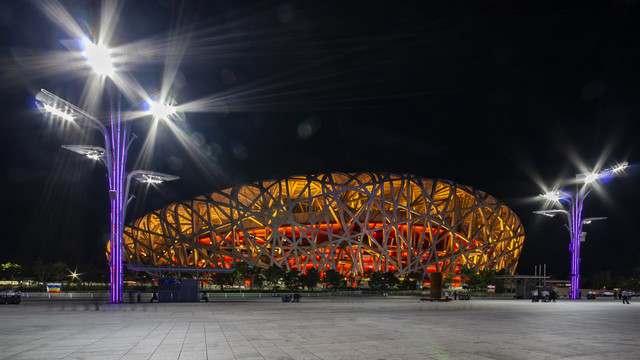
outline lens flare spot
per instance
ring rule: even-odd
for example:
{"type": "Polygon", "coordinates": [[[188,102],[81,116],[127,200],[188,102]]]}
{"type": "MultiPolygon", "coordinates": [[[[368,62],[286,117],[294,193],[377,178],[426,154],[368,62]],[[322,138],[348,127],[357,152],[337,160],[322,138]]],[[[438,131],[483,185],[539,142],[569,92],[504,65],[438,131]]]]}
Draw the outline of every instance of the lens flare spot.
{"type": "Polygon", "coordinates": [[[239,160],[243,160],[247,158],[248,156],[248,152],[246,148],[243,144],[236,140],[233,140],[231,143],[232,152],[234,153],[235,157],[239,160]]]}
{"type": "Polygon", "coordinates": [[[178,171],[182,169],[183,167],[183,162],[180,158],[173,156],[172,156],[167,159],[167,163],[170,168],[175,171],[178,171]]]}
{"type": "Polygon", "coordinates": [[[232,70],[228,68],[224,68],[221,73],[222,79],[227,85],[232,85],[236,83],[237,79],[235,74],[232,70]]]}
{"type": "Polygon", "coordinates": [[[306,139],[313,135],[320,127],[321,122],[316,116],[312,116],[299,124],[297,129],[298,135],[301,139],[306,139]]]}
{"type": "Polygon", "coordinates": [[[203,134],[199,132],[196,132],[191,135],[192,141],[193,141],[195,145],[202,146],[205,144],[205,138],[203,134]]]}

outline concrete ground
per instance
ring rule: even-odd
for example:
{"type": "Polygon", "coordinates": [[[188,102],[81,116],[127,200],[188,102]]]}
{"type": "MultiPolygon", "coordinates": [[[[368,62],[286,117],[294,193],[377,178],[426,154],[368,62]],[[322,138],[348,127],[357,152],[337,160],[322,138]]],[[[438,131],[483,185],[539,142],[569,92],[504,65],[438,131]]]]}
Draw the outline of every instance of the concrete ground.
{"type": "Polygon", "coordinates": [[[419,302],[416,297],[333,297],[329,298],[303,298],[300,303],[284,303],[278,298],[224,301],[220,299],[206,303],[167,303],[113,304],[72,301],[24,301],[19,305],[0,305],[0,359],[443,359],[640,359],[640,302],[623,305],[619,300],[562,300],[555,303],[534,303],[524,300],[477,300],[442,303],[419,302]]]}

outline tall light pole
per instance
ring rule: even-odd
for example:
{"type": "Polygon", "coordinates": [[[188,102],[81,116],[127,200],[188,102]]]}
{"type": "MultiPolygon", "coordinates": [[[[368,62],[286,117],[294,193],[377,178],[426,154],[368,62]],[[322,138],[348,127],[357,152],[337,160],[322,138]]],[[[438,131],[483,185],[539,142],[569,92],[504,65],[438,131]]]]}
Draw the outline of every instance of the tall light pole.
{"type": "MultiPolygon", "coordinates": [[[[85,111],[47,91],[43,89],[36,97],[36,104],[39,109],[50,116],[73,122],[82,127],[98,130],[104,136],[104,147],[85,145],[68,145],[64,148],[86,156],[94,160],[100,160],[107,168],[109,183],[110,211],[110,271],[111,303],[117,303],[122,301],[123,270],[123,241],[122,237],[128,197],[129,187],[131,179],[149,183],[157,183],[176,179],[179,177],[155,172],[137,170],[132,172],[127,176],[125,168],[130,144],[135,137],[130,134],[130,122],[122,120],[120,110],[119,95],[116,106],[110,101],[110,119],[104,123],[85,111]]],[[[84,42],[85,50],[83,54],[96,74],[109,77],[115,72],[110,56],[110,52],[106,47],[93,44],[85,38],[84,42]]],[[[150,114],[156,118],[168,118],[177,110],[170,104],[150,104],[150,114]]],[[[108,90],[111,99],[113,94],[108,90]]]]}
{"type": "Polygon", "coordinates": [[[594,172],[586,174],[580,174],[576,175],[576,189],[574,193],[563,190],[554,190],[541,195],[547,200],[557,204],[562,207],[561,201],[569,201],[569,210],[563,209],[555,209],[536,211],[534,213],[551,217],[560,214],[566,215],[567,221],[566,227],[570,233],[570,244],[569,248],[571,255],[571,282],[570,299],[580,299],[579,287],[580,281],[580,250],[581,242],[585,241],[586,233],[582,231],[583,225],[590,224],[592,221],[603,220],[607,217],[594,217],[582,219],[582,213],[584,202],[592,189],[591,185],[602,178],[618,174],[624,170],[628,164],[624,162],[610,169],[605,169],[599,172],[594,172]]]}

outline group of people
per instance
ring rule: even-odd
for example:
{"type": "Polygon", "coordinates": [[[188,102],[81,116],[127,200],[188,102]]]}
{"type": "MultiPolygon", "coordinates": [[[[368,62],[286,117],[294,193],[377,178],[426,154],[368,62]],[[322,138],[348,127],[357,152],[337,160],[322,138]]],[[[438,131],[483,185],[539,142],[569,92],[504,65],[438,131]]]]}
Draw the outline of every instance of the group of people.
{"type": "Polygon", "coordinates": [[[536,302],[540,301],[545,302],[549,302],[551,301],[556,302],[558,296],[557,295],[553,288],[547,289],[545,288],[541,289],[537,289],[537,288],[532,291],[532,302],[536,302]]]}
{"type": "MultiPolygon", "coordinates": [[[[134,302],[134,292],[131,290],[128,291],[129,298],[129,302],[132,303],[134,302]]],[[[142,301],[141,296],[142,298],[142,294],[141,291],[137,291],[137,295],[136,299],[138,303],[141,303],[142,301]]],[[[153,294],[149,302],[157,301],[158,299],[156,292],[153,292],[153,294]]]]}
{"type": "MultiPolygon", "coordinates": [[[[618,299],[621,299],[623,304],[630,304],[629,299],[632,295],[631,291],[623,290],[619,293],[619,295],[618,299]]],[[[614,292],[614,299],[616,295],[614,292]]]]}

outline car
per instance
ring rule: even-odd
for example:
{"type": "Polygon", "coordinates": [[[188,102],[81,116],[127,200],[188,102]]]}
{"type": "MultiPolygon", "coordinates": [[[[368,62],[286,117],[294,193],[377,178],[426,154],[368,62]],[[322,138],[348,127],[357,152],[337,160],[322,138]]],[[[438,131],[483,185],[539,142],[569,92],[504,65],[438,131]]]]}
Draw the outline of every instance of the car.
{"type": "Polygon", "coordinates": [[[19,290],[15,290],[11,289],[13,290],[8,290],[0,291],[0,304],[19,304],[21,301],[21,291],[19,290]]]}

